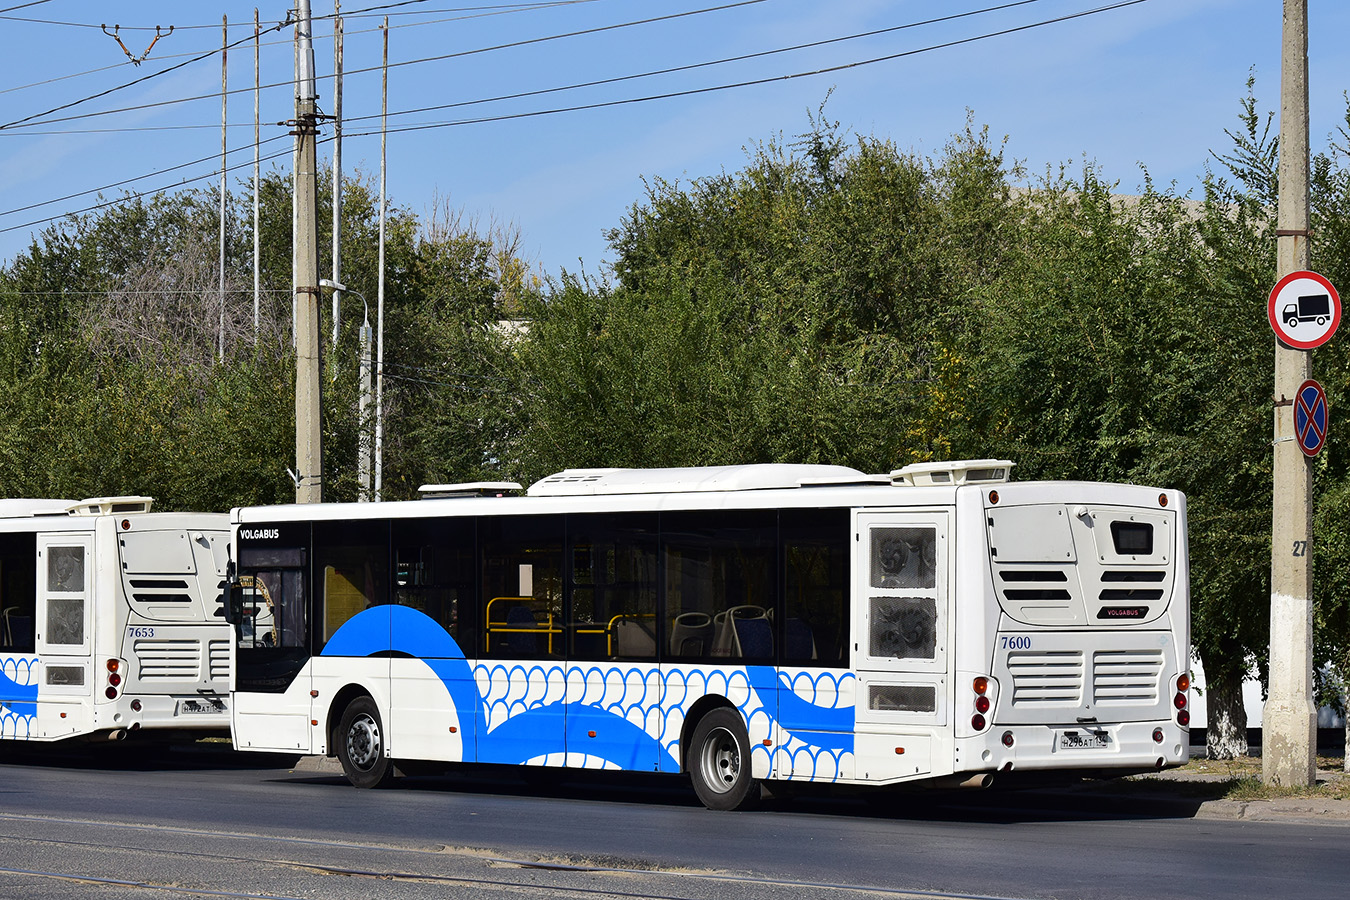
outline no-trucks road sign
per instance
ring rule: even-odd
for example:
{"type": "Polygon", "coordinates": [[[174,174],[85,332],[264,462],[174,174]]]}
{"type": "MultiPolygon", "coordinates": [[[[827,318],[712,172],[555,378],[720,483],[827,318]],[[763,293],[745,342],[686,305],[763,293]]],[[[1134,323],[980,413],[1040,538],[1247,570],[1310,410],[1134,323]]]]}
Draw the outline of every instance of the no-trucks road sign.
{"type": "Polygon", "coordinates": [[[1337,329],[1341,316],[1341,302],[1337,291],[1324,276],[1310,271],[1296,271],[1283,277],[1271,292],[1268,302],[1268,318],[1277,337],[1285,344],[1295,349],[1310,350],[1328,341],[1337,329]]]}

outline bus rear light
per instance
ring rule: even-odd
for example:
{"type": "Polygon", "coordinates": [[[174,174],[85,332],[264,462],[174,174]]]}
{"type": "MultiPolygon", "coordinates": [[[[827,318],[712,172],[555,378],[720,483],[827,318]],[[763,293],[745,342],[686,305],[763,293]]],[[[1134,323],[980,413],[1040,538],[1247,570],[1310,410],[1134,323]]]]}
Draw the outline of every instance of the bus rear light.
{"type": "Polygon", "coordinates": [[[108,659],[106,662],[107,671],[111,673],[115,673],[119,671],[121,662],[119,659],[108,659]]]}
{"type": "Polygon", "coordinates": [[[135,712],[140,712],[142,709],[142,702],[138,699],[134,699],[130,704],[131,710],[135,712]]]}
{"type": "Polygon", "coordinates": [[[1186,695],[1182,693],[1177,693],[1174,698],[1174,706],[1179,710],[1184,710],[1188,704],[1186,695]]]}
{"type": "Polygon", "coordinates": [[[116,687],[120,685],[122,680],[120,675],[114,672],[109,675],[108,680],[109,685],[116,687]]]}
{"type": "Polygon", "coordinates": [[[116,687],[110,686],[105,690],[105,696],[110,700],[114,699],[118,696],[118,692],[116,687]]]}
{"type": "Polygon", "coordinates": [[[1159,505],[1162,507],[1166,507],[1168,504],[1168,497],[1164,494],[1160,494],[1158,498],[1159,505]]]}
{"type": "Polygon", "coordinates": [[[1190,714],[1188,710],[1183,709],[1178,712],[1177,717],[1177,723],[1184,727],[1189,725],[1190,714]]]}
{"type": "Polygon", "coordinates": [[[1162,743],[1165,738],[1165,734],[1161,728],[1155,728],[1152,734],[1152,737],[1155,743],[1162,743]]]}
{"type": "Polygon", "coordinates": [[[972,728],[976,731],[981,731],[985,729],[987,723],[985,717],[978,713],[977,713],[972,716],[971,721],[972,728]]]}
{"type": "Polygon", "coordinates": [[[988,713],[991,704],[988,696],[981,695],[976,698],[975,705],[977,712],[982,713],[988,713]]]}
{"type": "Polygon", "coordinates": [[[1014,746],[1015,740],[1013,733],[1010,731],[1005,731],[1002,736],[1002,742],[1004,746],[1010,748],[1014,746]]]}
{"type": "Polygon", "coordinates": [[[1190,678],[1188,673],[1182,673],[1177,679],[1176,686],[1177,692],[1184,693],[1188,691],[1190,686],[1190,678]]]}
{"type": "Polygon", "coordinates": [[[976,694],[983,695],[987,693],[988,687],[988,678],[984,676],[978,676],[974,678],[972,687],[976,694]]]}

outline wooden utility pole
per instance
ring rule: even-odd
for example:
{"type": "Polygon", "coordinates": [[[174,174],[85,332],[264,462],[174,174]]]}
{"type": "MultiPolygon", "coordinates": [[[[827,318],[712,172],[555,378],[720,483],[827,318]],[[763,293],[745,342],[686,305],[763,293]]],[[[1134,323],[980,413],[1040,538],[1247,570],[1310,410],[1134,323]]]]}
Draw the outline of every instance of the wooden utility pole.
{"type": "Polygon", "coordinates": [[[311,23],[310,0],[299,0],[296,30],[296,94],[294,127],[295,163],[293,197],[293,285],[296,314],[296,470],[294,475],[297,503],[317,503],[322,501],[321,391],[319,321],[320,288],[318,283],[316,142],[317,138],[317,101],[311,23]]]}
{"type": "MultiPolygon", "coordinates": [[[[1295,440],[1294,399],[1302,383],[1311,377],[1310,353],[1284,344],[1277,337],[1275,351],[1272,541],[1269,692],[1263,713],[1262,765],[1265,783],[1289,787],[1313,785],[1315,778],[1315,708],[1312,697],[1312,465],[1295,440]]],[[[1277,231],[1277,279],[1309,267],[1309,148],[1307,30],[1307,0],[1284,0],[1277,231]]]]}

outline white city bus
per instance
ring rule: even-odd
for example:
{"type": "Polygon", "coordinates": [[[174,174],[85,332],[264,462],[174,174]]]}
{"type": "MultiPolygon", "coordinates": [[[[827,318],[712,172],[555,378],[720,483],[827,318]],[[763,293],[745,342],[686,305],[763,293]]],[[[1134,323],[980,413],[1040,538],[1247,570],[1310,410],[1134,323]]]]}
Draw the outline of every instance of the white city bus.
{"type": "Polygon", "coordinates": [[[705,805],[729,810],[753,802],[763,781],[808,781],[883,786],[922,781],[987,784],[996,773],[1053,770],[1125,773],[1180,765],[1188,758],[1189,606],[1185,500],[1177,491],[1104,483],[1007,482],[1011,462],[984,460],[912,466],[880,477],[837,466],[762,465],[662,470],[569,470],[534,484],[522,498],[507,484],[443,485],[410,502],[234,509],[232,516],[238,573],[228,615],[239,624],[231,708],[236,748],[337,755],[350,782],[364,788],[388,783],[398,761],[426,760],[687,773],[705,805]]]}
{"type": "Polygon", "coordinates": [[[222,613],[230,526],[226,514],[150,513],[151,497],[116,497],[85,500],[0,499],[0,740],[49,742],[72,738],[118,740],[136,732],[229,733],[228,697],[231,630],[222,613]]]}

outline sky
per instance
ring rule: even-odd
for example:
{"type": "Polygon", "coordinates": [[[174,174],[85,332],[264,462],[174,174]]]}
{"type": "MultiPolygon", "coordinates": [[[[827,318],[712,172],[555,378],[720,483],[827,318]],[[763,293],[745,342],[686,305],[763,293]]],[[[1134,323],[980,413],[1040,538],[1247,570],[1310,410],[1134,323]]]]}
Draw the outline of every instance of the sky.
{"type": "MultiPolygon", "coordinates": [[[[645,194],[644,184],[656,178],[682,182],[742,168],[756,144],[806,133],[818,108],[850,134],[888,139],[904,151],[936,156],[971,117],[1033,175],[1089,160],[1125,194],[1139,191],[1146,167],[1155,184],[1197,193],[1213,150],[1224,151],[1251,74],[1261,111],[1278,110],[1281,0],[1030,0],[559,0],[344,0],[343,169],[379,179],[382,19],[389,15],[387,182],[390,202],[425,217],[447,205],[484,231],[498,226],[519,231],[521,253],[546,278],[565,271],[603,277],[613,256],[604,236],[645,194]]],[[[230,189],[247,192],[252,170],[254,122],[252,1],[0,0],[0,260],[10,262],[49,221],[132,192],[215,186],[220,172],[222,16],[228,23],[227,141],[230,189]]],[[[1350,2],[1309,0],[1311,137],[1315,152],[1345,123],[1350,76],[1350,2]]],[[[294,28],[274,29],[287,18],[287,2],[263,3],[260,60],[263,168],[289,171],[291,139],[281,124],[294,114],[294,28]]],[[[320,109],[334,112],[333,1],[312,0],[320,109]]]]}

